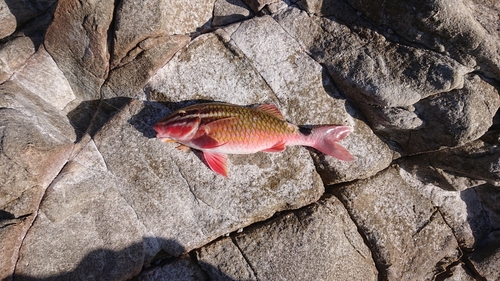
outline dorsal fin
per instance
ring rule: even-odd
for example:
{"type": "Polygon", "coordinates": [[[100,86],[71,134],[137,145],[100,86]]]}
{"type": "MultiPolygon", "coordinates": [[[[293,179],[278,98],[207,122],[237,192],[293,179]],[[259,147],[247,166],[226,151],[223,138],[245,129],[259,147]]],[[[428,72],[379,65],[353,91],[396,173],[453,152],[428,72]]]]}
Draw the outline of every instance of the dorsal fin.
{"type": "Polygon", "coordinates": [[[262,104],[257,106],[257,109],[267,113],[280,119],[284,121],[285,121],[285,119],[283,115],[277,107],[273,104],[262,104]]]}

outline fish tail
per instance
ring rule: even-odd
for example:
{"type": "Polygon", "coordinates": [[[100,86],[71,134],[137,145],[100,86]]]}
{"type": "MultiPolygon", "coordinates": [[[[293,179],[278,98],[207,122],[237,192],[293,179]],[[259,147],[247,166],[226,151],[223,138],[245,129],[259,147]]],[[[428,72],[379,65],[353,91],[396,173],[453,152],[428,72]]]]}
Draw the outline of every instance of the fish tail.
{"type": "Polygon", "coordinates": [[[348,150],[341,145],[336,142],[340,141],[349,135],[353,131],[352,127],[346,126],[322,126],[320,127],[313,128],[308,138],[308,143],[307,145],[316,149],[323,153],[344,161],[351,161],[355,160],[355,159],[348,150]]]}

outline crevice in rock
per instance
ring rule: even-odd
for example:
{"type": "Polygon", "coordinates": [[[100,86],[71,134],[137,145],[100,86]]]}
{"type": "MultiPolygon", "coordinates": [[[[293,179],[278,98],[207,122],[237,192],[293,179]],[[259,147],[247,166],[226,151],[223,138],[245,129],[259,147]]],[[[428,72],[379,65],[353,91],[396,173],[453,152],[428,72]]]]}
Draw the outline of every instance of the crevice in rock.
{"type": "MultiPolygon", "coordinates": [[[[378,275],[378,280],[380,281],[384,280],[388,280],[388,273],[387,269],[391,266],[386,264],[380,261],[379,253],[376,251],[376,247],[371,243],[368,237],[361,228],[357,222],[352,214],[347,207],[346,202],[342,198],[339,192],[337,187],[342,186],[348,183],[343,183],[337,185],[331,186],[331,191],[330,195],[336,197],[343,205],[349,217],[356,227],[359,234],[362,238],[365,244],[370,251],[372,255],[372,259],[375,265],[378,275]]],[[[357,179],[352,182],[358,181],[357,179]]]]}
{"type": "Polygon", "coordinates": [[[204,280],[211,281],[211,279],[208,273],[200,266],[199,261],[195,252],[195,250],[188,252],[188,255],[190,258],[193,264],[197,266],[196,267],[204,276],[204,280]]]}
{"type": "Polygon", "coordinates": [[[20,245],[19,243],[18,255],[16,259],[16,261],[14,265],[13,273],[15,273],[21,256],[21,251],[23,247],[25,240],[25,239],[28,235],[37,219],[40,211],[40,207],[46,196],[47,192],[47,191],[65,168],[69,162],[69,157],[72,153],[74,148],[74,145],[71,152],[68,155],[68,157],[57,173],[50,181],[48,185],[43,189],[43,193],[40,198],[36,205],[36,207],[33,213],[33,217],[27,228],[26,232],[22,235],[20,245]]]}
{"type": "Polygon", "coordinates": [[[473,273],[476,280],[483,281],[487,281],[487,279],[480,274],[466,255],[465,254],[462,258],[462,260],[467,269],[473,273]]]}
{"type": "MultiPolygon", "coordinates": [[[[462,264],[466,265],[465,264],[463,260],[464,256],[463,251],[459,248],[456,249],[460,252],[460,257],[455,261],[452,262],[445,267],[442,271],[435,274],[434,279],[436,281],[444,281],[453,276],[452,268],[453,270],[453,268],[462,264]]],[[[465,268],[469,271],[470,271],[467,267],[465,268]]],[[[470,272],[471,274],[472,276],[472,272],[470,272]]],[[[435,266],[438,267],[439,265],[435,266]]]]}
{"type": "Polygon", "coordinates": [[[109,74],[112,69],[112,61],[115,59],[113,55],[114,47],[114,39],[116,27],[116,22],[119,4],[120,6],[122,2],[122,0],[114,0],[113,13],[112,11],[113,16],[107,31],[107,48],[109,60],[108,59],[108,64],[105,75],[103,84],[99,85],[101,89],[109,77],[109,74]]]}
{"type": "Polygon", "coordinates": [[[441,212],[440,208],[437,208],[437,211],[442,218],[443,222],[449,227],[453,236],[457,242],[458,246],[458,250],[461,255],[458,259],[447,266],[444,272],[436,274],[435,280],[445,280],[448,275],[450,274],[450,270],[455,266],[461,263],[463,263],[469,271],[473,273],[475,280],[486,281],[486,278],[482,277],[478,271],[475,268],[471,261],[467,257],[464,253],[468,253],[468,250],[463,248],[458,242],[459,241],[452,226],[448,223],[444,216],[441,212]]]}
{"type": "Polygon", "coordinates": [[[35,214],[32,213],[26,214],[15,217],[11,214],[2,210],[0,210],[0,229],[2,229],[12,225],[16,225],[20,223],[20,221],[24,221],[25,220],[29,217],[35,214]],[[4,213],[6,213],[11,216],[5,216],[4,213]]]}
{"type": "MultiPolygon", "coordinates": [[[[236,51],[238,55],[244,56],[245,60],[255,73],[260,77],[272,94],[273,97],[277,100],[279,104],[284,104],[280,99],[276,93],[274,91],[271,86],[268,82],[257,69],[253,64],[252,61],[231,38],[229,43],[224,40],[224,39],[219,37],[219,40],[225,45],[227,49],[233,53],[236,51]],[[235,50],[231,49],[235,47],[239,49],[235,50]]],[[[233,32],[233,34],[237,32],[241,26],[241,25],[233,32]]]]}
{"type": "Polygon", "coordinates": [[[244,252],[240,247],[235,238],[233,235],[231,235],[229,236],[232,242],[236,247],[247,264],[252,272],[252,273],[257,279],[257,280],[259,279],[254,267],[247,257],[244,252]]]}
{"type": "MultiPolygon", "coordinates": [[[[443,218],[439,210],[439,207],[435,207],[435,209],[428,219],[420,226],[417,228],[415,232],[412,236],[413,237],[417,236],[417,235],[431,223],[435,220],[437,215],[440,214],[444,221],[444,216],[443,218]]],[[[456,240],[456,237],[455,238],[456,240]]]]}
{"type": "Polygon", "coordinates": [[[174,162],[179,173],[186,184],[190,192],[193,196],[195,200],[199,205],[201,201],[202,202],[210,208],[216,211],[218,211],[218,210],[203,200],[197,196],[188,180],[186,178],[177,162],[174,161],[174,162]]]}

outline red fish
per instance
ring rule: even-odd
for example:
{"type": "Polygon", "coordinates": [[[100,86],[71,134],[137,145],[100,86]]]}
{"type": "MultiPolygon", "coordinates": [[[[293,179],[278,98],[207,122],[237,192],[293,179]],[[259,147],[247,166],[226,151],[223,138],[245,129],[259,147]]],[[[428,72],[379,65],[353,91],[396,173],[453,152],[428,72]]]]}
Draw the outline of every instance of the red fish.
{"type": "Polygon", "coordinates": [[[299,127],[286,121],[283,115],[275,105],[267,104],[246,107],[225,103],[206,103],[192,105],[176,111],[158,122],[154,127],[157,137],[167,142],[174,141],[181,144],[178,148],[184,149],[188,147],[202,151],[208,166],[215,172],[227,178],[227,154],[247,154],[259,152],[279,152],[285,150],[285,145],[300,145],[312,147],[326,154],[345,161],[351,161],[355,158],[343,147],[336,142],[345,138],[353,129],[348,126],[337,126],[331,125],[308,128],[299,127]]]}

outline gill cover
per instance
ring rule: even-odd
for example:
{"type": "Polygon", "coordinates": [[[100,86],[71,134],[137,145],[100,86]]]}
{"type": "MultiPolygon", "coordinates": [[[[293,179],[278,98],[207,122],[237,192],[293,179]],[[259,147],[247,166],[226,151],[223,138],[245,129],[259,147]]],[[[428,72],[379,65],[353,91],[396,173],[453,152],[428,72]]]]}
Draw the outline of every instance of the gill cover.
{"type": "Polygon", "coordinates": [[[166,139],[170,139],[181,142],[185,141],[189,141],[196,133],[199,127],[201,119],[197,112],[188,113],[183,110],[178,110],[165,118],[159,121],[153,128],[157,133],[157,138],[166,139]]]}

